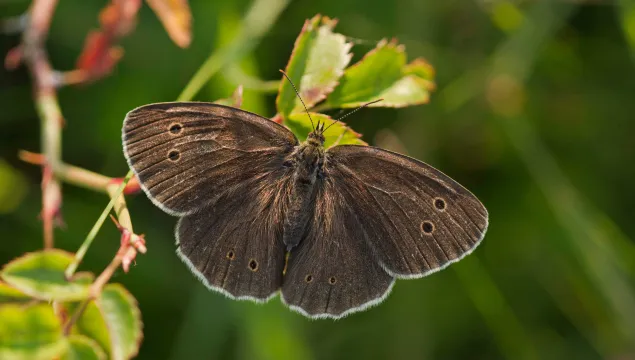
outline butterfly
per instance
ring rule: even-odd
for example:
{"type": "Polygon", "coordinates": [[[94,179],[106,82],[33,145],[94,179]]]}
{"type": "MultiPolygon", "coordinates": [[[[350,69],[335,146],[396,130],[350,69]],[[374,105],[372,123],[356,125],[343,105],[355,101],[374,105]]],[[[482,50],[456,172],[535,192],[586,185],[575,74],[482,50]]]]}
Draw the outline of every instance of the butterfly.
{"type": "Polygon", "coordinates": [[[379,303],[387,297],[396,279],[420,278],[440,270],[470,254],[484,237],[488,224],[488,211],[475,196],[449,177],[421,161],[373,146],[343,145],[324,148],[324,123],[319,123],[302,143],[285,127],[262,116],[235,108],[204,102],[172,102],[145,105],[130,111],[125,118],[122,133],[125,156],[149,199],[162,210],[179,218],[175,233],[178,254],[196,276],[209,288],[233,298],[265,302],[280,292],[281,300],[293,310],[311,318],[339,318],[379,303]]]}

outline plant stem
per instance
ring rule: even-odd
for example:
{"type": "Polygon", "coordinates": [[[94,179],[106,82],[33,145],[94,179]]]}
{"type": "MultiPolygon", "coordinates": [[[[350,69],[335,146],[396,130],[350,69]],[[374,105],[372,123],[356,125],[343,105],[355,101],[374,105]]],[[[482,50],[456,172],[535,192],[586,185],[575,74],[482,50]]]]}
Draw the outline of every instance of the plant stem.
{"type": "Polygon", "coordinates": [[[84,299],[76,310],[71,317],[64,326],[63,331],[63,335],[67,336],[71,333],[72,327],[75,324],[87,307],[90,301],[94,300],[93,299],[90,295],[88,298],[84,299]]]}
{"type": "MultiPolygon", "coordinates": [[[[104,193],[108,193],[108,188],[113,185],[117,185],[124,179],[109,177],[92,171],[68,164],[62,162],[57,165],[55,175],[58,179],[73,185],[104,193]]],[[[34,153],[22,150],[18,153],[18,157],[22,160],[28,163],[41,166],[46,163],[45,158],[42,154],[34,153]]],[[[128,183],[123,194],[133,193],[139,190],[139,185],[136,177],[133,177],[128,183]]]]}
{"type": "Polygon", "coordinates": [[[57,0],[35,0],[30,10],[28,24],[22,38],[21,55],[31,73],[35,87],[35,102],[41,122],[41,146],[46,159],[43,169],[42,192],[42,215],[45,248],[52,248],[54,244],[53,228],[55,219],[59,214],[62,199],[60,182],[55,178],[56,166],[60,163],[61,149],[61,130],[63,123],[63,119],[56,96],[53,72],[44,48],[44,42],[47,36],[53,14],[57,5],[57,0]]]}
{"type": "Polygon", "coordinates": [[[232,82],[237,85],[242,85],[244,88],[248,89],[268,93],[274,93],[278,91],[280,83],[280,80],[262,80],[245,73],[237,66],[232,65],[227,67],[223,74],[226,79],[232,82]]]}
{"type": "MultiPolygon", "coordinates": [[[[65,272],[65,275],[68,280],[73,275],[79,264],[82,260],[108,215],[113,208],[123,192],[127,183],[134,173],[130,170],[122,183],[118,186],[117,190],[112,193],[110,201],[87,236],[78,251],[76,252],[74,261],[68,267],[65,272]]],[[[126,219],[120,219],[120,222],[125,226],[131,228],[132,224],[130,222],[128,213],[126,209],[126,219]]],[[[125,201],[122,207],[119,208],[120,213],[124,207],[125,209],[125,201]]]]}
{"type": "Polygon", "coordinates": [[[240,32],[238,34],[230,44],[212,53],[195,74],[178,97],[177,101],[190,101],[210,79],[215,74],[229,63],[237,61],[246,53],[252,50],[259,42],[262,37],[272,26],[280,14],[288,5],[289,0],[254,0],[248,12],[245,16],[242,23],[240,32]]]}

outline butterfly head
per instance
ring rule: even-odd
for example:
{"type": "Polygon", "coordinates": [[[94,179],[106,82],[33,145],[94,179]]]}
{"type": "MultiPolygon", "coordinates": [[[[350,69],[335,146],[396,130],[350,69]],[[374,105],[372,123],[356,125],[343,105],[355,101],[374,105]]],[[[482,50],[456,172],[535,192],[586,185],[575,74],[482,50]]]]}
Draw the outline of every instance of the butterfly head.
{"type": "Polygon", "coordinates": [[[310,132],[307,138],[307,142],[316,146],[323,146],[324,142],[325,142],[324,131],[324,123],[322,122],[323,123],[318,123],[314,131],[310,132]]]}

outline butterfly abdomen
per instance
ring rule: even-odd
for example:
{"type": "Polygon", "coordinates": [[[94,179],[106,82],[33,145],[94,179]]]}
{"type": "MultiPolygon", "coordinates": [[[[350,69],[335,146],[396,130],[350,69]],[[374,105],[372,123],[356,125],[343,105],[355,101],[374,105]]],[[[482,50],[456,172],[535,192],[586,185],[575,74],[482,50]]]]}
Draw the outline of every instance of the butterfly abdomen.
{"type": "Polygon", "coordinates": [[[283,242],[286,246],[288,251],[299,244],[306,231],[306,227],[313,214],[314,190],[318,175],[324,162],[324,151],[322,146],[318,143],[305,142],[296,148],[292,155],[292,161],[294,170],[289,193],[289,207],[285,216],[283,242]]]}

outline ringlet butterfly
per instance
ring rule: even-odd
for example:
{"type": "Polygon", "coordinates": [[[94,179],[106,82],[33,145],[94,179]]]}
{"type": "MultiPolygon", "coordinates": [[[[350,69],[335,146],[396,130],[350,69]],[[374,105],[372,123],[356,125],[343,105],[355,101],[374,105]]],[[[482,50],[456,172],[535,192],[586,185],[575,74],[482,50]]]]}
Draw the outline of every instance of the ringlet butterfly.
{"type": "Polygon", "coordinates": [[[341,145],[324,149],[324,123],[319,123],[302,143],[286,128],[264,117],[235,108],[204,102],[172,102],[145,105],[128,112],[123,125],[124,154],[150,200],[167,213],[180,217],[175,233],[178,254],[207,287],[233,298],[265,302],[280,290],[281,300],[293,310],[311,318],[339,318],[379,303],[386,298],[397,278],[419,278],[440,270],[470,254],[483,238],[488,225],[488,211],[474,195],[443,173],[418,160],[373,146],[341,145]]]}

